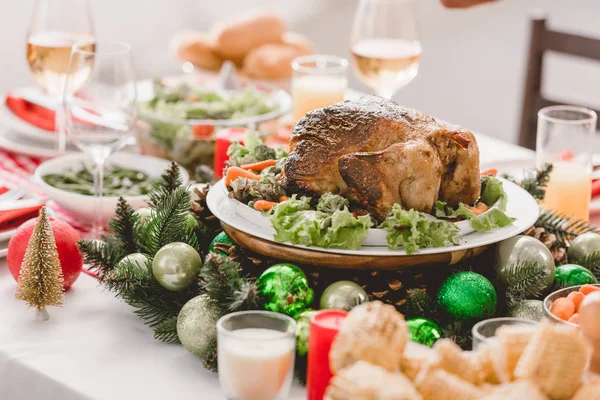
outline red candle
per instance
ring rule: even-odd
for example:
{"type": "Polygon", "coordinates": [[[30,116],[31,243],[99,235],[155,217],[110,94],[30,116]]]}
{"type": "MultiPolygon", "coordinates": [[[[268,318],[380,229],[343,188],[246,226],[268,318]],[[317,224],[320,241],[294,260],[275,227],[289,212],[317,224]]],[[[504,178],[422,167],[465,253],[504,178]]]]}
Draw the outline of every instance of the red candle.
{"type": "Polygon", "coordinates": [[[248,129],[240,127],[233,127],[220,130],[215,136],[214,171],[215,177],[220,179],[223,175],[223,170],[226,166],[225,162],[229,159],[227,152],[230,145],[235,141],[242,143],[248,129]]]}
{"type": "Polygon", "coordinates": [[[339,330],[340,325],[347,315],[347,312],[342,310],[323,310],[318,312],[311,318],[310,323],[308,359],[307,386],[307,400],[321,400],[332,376],[329,365],[329,352],[333,341],[339,330]]]}

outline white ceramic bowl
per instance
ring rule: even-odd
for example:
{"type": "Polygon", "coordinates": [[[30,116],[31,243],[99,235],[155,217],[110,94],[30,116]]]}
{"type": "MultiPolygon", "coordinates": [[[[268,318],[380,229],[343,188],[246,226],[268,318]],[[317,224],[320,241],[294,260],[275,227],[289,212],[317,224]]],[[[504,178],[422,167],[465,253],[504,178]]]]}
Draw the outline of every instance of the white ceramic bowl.
{"type": "MultiPolygon", "coordinates": [[[[82,165],[89,165],[89,159],[82,153],[74,153],[47,160],[38,166],[35,172],[35,179],[50,199],[56,202],[59,206],[83,221],[90,222],[95,219],[95,197],[71,192],[56,188],[44,182],[41,177],[48,174],[59,173],[80,169],[82,165]]],[[[107,159],[107,167],[114,165],[125,168],[138,170],[145,173],[152,178],[158,178],[170,164],[170,161],[159,158],[131,153],[115,153],[107,159]]],[[[102,197],[101,202],[101,213],[105,225],[114,214],[117,203],[119,197],[102,197]]],[[[147,206],[148,195],[139,195],[137,196],[124,196],[127,201],[136,209],[147,206]]],[[[183,183],[187,184],[189,180],[189,175],[185,169],[180,168],[180,172],[183,183]]]]}

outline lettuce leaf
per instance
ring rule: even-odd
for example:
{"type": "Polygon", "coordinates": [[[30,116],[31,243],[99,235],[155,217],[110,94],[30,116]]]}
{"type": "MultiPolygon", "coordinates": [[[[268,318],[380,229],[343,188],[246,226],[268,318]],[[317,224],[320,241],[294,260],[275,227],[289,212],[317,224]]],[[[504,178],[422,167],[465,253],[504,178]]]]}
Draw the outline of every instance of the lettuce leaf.
{"type": "Polygon", "coordinates": [[[458,244],[460,229],[453,223],[438,219],[428,214],[416,211],[412,209],[407,211],[401,208],[399,204],[394,204],[393,208],[381,226],[387,233],[386,237],[389,248],[394,249],[400,246],[404,247],[407,254],[413,254],[421,248],[436,247],[442,247],[451,244],[458,244]]]}
{"type": "Polygon", "coordinates": [[[464,203],[460,203],[458,208],[454,209],[445,202],[441,201],[435,201],[434,206],[435,216],[439,218],[457,219],[469,219],[475,217],[476,215],[473,211],[468,208],[464,203]]]}
{"type": "Polygon", "coordinates": [[[472,228],[478,231],[488,231],[495,228],[511,225],[516,220],[505,214],[508,199],[503,187],[502,181],[495,177],[490,175],[483,178],[482,185],[483,189],[481,193],[479,201],[487,205],[490,208],[484,213],[477,215],[466,205],[462,203],[455,209],[450,206],[445,202],[437,201],[434,205],[435,216],[439,218],[462,219],[468,219],[472,228]]]}
{"type": "Polygon", "coordinates": [[[326,212],[318,210],[310,210],[310,198],[304,196],[299,199],[294,194],[292,198],[279,204],[272,209],[270,220],[276,232],[274,239],[279,242],[288,242],[310,246],[316,246],[326,248],[334,247],[348,249],[359,249],[368,234],[368,230],[373,224],[369,215],[354,217],[345,205],[330,212],[326,212]]]}

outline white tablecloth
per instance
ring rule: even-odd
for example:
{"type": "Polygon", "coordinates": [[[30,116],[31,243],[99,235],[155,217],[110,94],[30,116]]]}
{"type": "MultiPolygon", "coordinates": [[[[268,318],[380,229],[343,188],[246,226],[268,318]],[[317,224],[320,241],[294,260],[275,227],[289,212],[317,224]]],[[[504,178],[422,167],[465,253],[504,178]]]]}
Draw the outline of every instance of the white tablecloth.
{"type": "MultiPolygon", "coordinates": [[[[0,261],[0,400],[58,399],[62,400],[91,399],[117,400],[122,399],[181,399],[221,399],[217,375],[204,369],[200,360],[180,346],[164,344],[154,340],[150,329],[134,316],[131,308],[100,287],[95,279],[83,274],[67,294],[63,308],[50,307],[51,320],[44,322],[35,322],[25,303],[14,299],[15,284],[4,259],[0,261]]],[[[482,165],[489,166],[509,162],[519,164],[530,163],[534,152],[484,136],[478,136],[482,165]]],[[[295,385],[290,399],[304,399],[304,389],[295,385]]]]}

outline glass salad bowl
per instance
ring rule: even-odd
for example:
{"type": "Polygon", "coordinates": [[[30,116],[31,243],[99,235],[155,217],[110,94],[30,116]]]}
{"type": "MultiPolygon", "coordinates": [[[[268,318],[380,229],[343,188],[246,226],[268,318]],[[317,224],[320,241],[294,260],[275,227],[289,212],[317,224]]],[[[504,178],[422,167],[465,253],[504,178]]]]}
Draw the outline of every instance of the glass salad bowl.
{"type": "Polygon", "coordinates": [[[139,116],[140,123],[137,132],[137,139],[142,153],[175,161],[192,173],[199,164],[213,166],[215,133],[225,127],[242,127],[270,131],[276,130],[278,119],[290,111],[291,99],[288,93],[270,84],[249,80],[239,79],[239,87],[233,91],[219,88],[218,76],[208,75],[187,75],[182,77],[170,77],[157,80],[146,80],[138,83],[139,116]]]}

